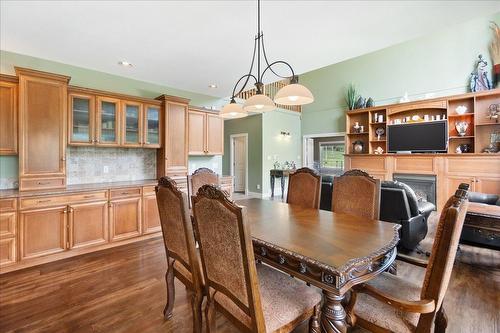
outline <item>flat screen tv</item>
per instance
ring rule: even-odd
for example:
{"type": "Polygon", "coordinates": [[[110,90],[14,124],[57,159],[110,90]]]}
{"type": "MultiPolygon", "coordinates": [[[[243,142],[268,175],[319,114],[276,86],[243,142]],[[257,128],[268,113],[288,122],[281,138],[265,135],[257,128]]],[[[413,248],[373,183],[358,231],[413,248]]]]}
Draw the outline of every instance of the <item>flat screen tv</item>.
{"type": "Polygon", "coordinates": [[[388,125],[387,135],[388,153],[407,152],[417,153],[436,152],[447,152],[448,142],[448,135],[447,120],[440,120],[442,121],[437,121],[417,123],[399,124],[388,125]]]}

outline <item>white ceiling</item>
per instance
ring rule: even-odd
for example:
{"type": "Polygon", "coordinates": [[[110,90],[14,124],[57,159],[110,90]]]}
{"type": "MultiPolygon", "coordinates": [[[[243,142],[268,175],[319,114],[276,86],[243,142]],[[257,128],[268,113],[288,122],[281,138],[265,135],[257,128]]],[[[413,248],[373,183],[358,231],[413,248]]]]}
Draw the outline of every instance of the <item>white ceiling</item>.
{"type": "MultiPolygon", "coordinates": [[[[0,10],[0,45],[1,49],[174,87],[221,97],[230,95],[235,81],[248,70],[256,27],[256,1],[8,1],[2,0],[0,10]],[[117,65],[118,60],[126,60],[134,64],[134,68],[124,68],[117,65]],[[207,88],[210,83],[219,85],[216,89],[207,88]]],[[[500,11],[500,1],[280,1],[262,0],[262,28],[265,32],[266,48],[270,60],[284,60],[290,63],[299,74],[399,43],[447,26],[500,11]]],[[[266,81],[274,81],[271,74],[266,81]]]]}

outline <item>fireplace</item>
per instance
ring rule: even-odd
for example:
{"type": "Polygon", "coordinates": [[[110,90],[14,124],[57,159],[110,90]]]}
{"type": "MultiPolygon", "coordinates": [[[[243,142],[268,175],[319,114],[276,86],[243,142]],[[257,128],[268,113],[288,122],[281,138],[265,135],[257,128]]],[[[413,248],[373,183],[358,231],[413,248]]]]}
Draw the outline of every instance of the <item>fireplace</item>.
{"type": "Polygon", "coordinates": [[[432,203],[436,206],[436,175],[404,174],[394,174],[393,177],[394,180],[399,181],[408,185],[416,192],[417,198],[425,200],[432,203]]]}

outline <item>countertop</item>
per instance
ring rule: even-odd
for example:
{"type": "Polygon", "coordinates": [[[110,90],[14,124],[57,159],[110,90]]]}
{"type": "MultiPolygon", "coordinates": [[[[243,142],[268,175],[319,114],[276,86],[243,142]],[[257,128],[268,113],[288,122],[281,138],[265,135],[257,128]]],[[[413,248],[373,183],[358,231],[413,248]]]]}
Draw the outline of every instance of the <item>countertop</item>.
{"type": "Polygon", "coordinates": [[[10,198],[17,197],[28,197],[35,196],[52,195],[72,193],[91,191],[98,190],[103,190],[117,188],[123,188],[141,186],[155,185],[159,182],[155,179],[151,179],[147,180],[129,181],[87,184],[69,185],[65,188],[57,189],[51,189],[31,191],[19,191],[18,189],[14,189],[0,190],[0,199],[10,198]]]}

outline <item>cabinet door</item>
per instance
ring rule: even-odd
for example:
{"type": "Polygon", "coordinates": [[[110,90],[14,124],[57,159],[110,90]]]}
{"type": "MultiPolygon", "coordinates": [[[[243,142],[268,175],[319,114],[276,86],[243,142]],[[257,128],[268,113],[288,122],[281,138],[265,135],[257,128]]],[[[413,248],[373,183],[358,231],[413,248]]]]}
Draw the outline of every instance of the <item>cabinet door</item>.
{"type": "Polygon", "coordinates": [[[13,212],[4,212],[0,213],[0,239],[5,238],[15,237],[16,235],[17,214],[14,210],[13,212]]]}
{"type": "Polygon", "coordinates": [[[108,201],[101,201],[99,202],[95,202],[71,205],[69,208],[69,248],[77,248],[95,245],[103,244],[108,241],[108,201]]]}
{"type": "Polygon", "coordinates": [[[119,111],[119,99],[110,98],[98,96],[97,99],[97,119],[96,123],[97,133],[97,144],[103,146],[119,146],[120,141],[119,111]]]}
{"type": "Polygon", "coordinates": [[[155,195],[151,195],[143,197],[143,210],[144,214],[143,227],[143,233],[146,234],[156,232],[161,230],[160,220],[156,197],[155,195]]]}
{"type": "Polygon", "coordinates": [[[161,130],[161,120],[160,107],[153,105],[144,105],[144,124],[143,128],[144,136],[144,147],[151,148],[160,148],[161,130]]]}
{"type": "Polygon", "coordinates": [[[470,185],[469,191],[475,191],[475,180],[473,177],[469,177],[463,176],[465,177],[457,176],[448,176],[445,181],[446,195],[444,199],[443,197],[443,205],[447,201],[450,196],[454,195],[456,191],[461,183],[465,183],[470,185]]]}
{"type": "Polygon", "coordinates": [[[122,126],[121,134],[122,132],[122,137],[121,141],[123,146],[134,147],[141,147],[143,143],[142,126],[142,104],[134,102],[124,101],[122,104],[122,122],[121,120],[122,126]]]}
{"type": "Polygon", "coordinates": [[[26,211],[21,211],[19,215],[20,235],[20,260],[31,258],[57,253],[66,250],[67,246],[67,206],[61,207],[41,209],[26,211]]]}
{"type": "Polygon", "coordinates": [[[0,267],[4,267],[15,263],[17,259],[16,242],[16,238],[14,237],[15,238],[0,239],[0,267]]]}
{"type": "Polygon", "coordinates": [[[17,133],[18,125],[17,118],[18,114],[17,105],[17,85],[16,83],[0,81],[0,155],[14,155],[18,153],[17,138],[17,133]]]}
{"type": "Polygon", "coordinates": [[[65,187],[65,169],[66,135],[67,81],[38,76],[21,74],[19,76],[19,125],[20,136],[19,147],[20,151],[19,158],[19,170],[20,190],[65,187]]]}
{"type": "Polygon", "coordinates": [[[224,127],[223,129],[224,124],[223,119],[216,115],[211,114],[207,114],[206,125],[207,123],[206,149],[206,153],[210,155],[223,155],[224,149],[223,139],[224,133],[224,127]]]}
{"type": "Polygon", "coordinates": [[[135,237],[141,235],[141,196],[136,198],[131,198],[116,200],[110,202],[110,240],[115,241],[135,237]]]}
{"type": "Polygon", "coordinates": [[[188,163],[188,149],[187,126],[187,106],[188,105],[174,102],[167,102],[166,117],[166,139],[165,148],[166,154],[165,158],[166,162],[166,172],[168,176],[183,176],[187,175],[188,163]]]}
{"type": "Polygon", "coordinates": [[[206,152],[205,137],[206,139],[206,113],[202,112],[194,111],[190,110],[188,114],[188,131],[189,151],[189,155],[204,155],[206,152]]]}
{"type": "Polygon", "coordinates": [[[94,96],[90,95],[74,94],[69,94],[69,114],[68,119],[69,127],[69,145],[93,145],[96,140],[94,128],[95,118],[94,107],[95,109],[95,101],[94,96]]]}
{"type": "Polygon", "coordinates": [[[475,191],[483,193],[500,195],[500,178],[488,177],[476,177],[476,180],[475,191]]]}

